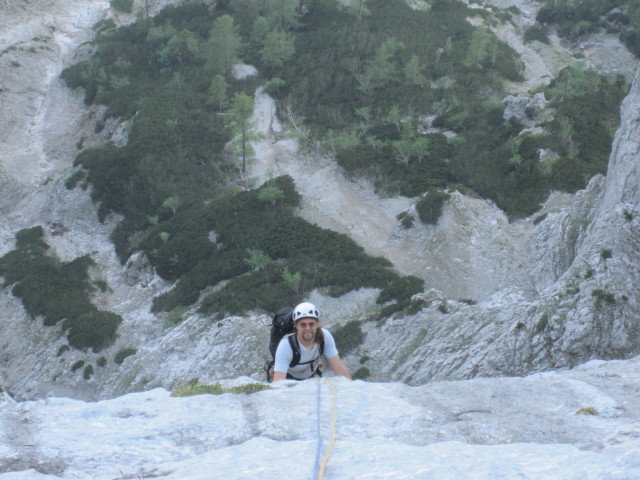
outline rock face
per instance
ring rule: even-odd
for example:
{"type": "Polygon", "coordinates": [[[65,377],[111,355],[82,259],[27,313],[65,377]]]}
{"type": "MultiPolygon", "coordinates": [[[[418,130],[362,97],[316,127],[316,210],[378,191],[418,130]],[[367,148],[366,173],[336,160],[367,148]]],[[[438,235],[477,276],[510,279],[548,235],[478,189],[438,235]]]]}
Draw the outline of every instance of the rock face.
{"type": "MultiPolygon", "coordinates": [[[[328,458],[326,478],[337,480],[368,480],[373,478],[432,479],[463,479],[628,480],[640,477],[640,406],[637,401],[639,358],[623,361],[595,361],[566,372],[548,372],[520,378],[499,378],[433,383],[417,387],[394,383],[376,383],[335,379],[319,384],[307,381],[249,394],[200,395],[181,398],[171,397],[165,389],[155,389],[91,403],[65,398],[51,398],[18,403],[0,395],[0,471],[3,479],[54,480],[88,478],[99,480],[155,478],[163,480],[201,480],[211,478],[278,480],[310,478],[316,453],[322,460],[331,438],[332,402],[336,400],[335,444],[328,458]]],[[[228,388],[251,380],[245,377],[221,383],[228,388]]]]}
{"type": "MultiPolygon", "coordinates": [[[[258,159],[251,172],[260,181],[274,172],[291,174],[303,196],[300,217],[348,235],[372,254],[388,257],[400,272],[421,277],[432,290],[422,295],[423,309],[409,317],[387,319],[384,324],[364,323],[366,339],[346,360],[352,371],[365,365],[375,379],[398,379],[417,385],[436,379],[457,379],[475,376],[518,375],[551,368],[573,366],[593,358],[618,358],[640,353],[639,189],[640,81],[637,77],[622,107],[622,124],[616,136],[607,175],[594,177],[586,189],[573,195],[554,194],[533,218],[512,222],[492,203],[453,192],[438,226],[417,224],[407,231],[398,224],[397,213],[412,211],[415,198],[379,198],[368,184],[347,180],[331,159],[299,155],[296,143],[276,120],[274,102],[259,88],[254,120],[265,137],[255,145],[258,159]]],[[[64,185],[80,140],[95,141],[93,123],[101,111],[84,107],[80,92],[70,92],[60,81],[57,74],[74,59],[77,46],[92,36],[91,24],[111,13],[105,0],[40,0],[29,2],[0,2],[0,53],[0,70],[0,255],[13,249],[15,231],[36,225],[45,227],[46,241],[63,261],[90,253],[97,264],[90,272],[92,280],[105,280],[112,291],[97,293],[93,300],[99,308],[111,310],[125,318],[115,345],[101,352],[65,350],[66,340],[60,329],[43,327],[40,319],[31,320],[8,288],[0,291],[0,384],[21,399],[61,394],[91,400],[158,386],[170,387],[195,377],[216,379],[248,374],[260,379],[267,352],[269,317],[262,315],[229,318],[217,323],[188,311],[177,326],[164,325],[168,318],[150,313],[151,299],[169,288],[138,255],[122,266],[115,255],[109,236],[117,217],[99,224],[89,193],[78,188],[68,191],[64,185]],[[92,366],[94,374],[84,379],[83,370],[70,368],[80,362],[92,366]],[[123,348],[136,350],[120,364],[113,361],[123,348]]],[[[364,290],[333,300],[313,291],[310,299],[321,307],[326,327],[362,318],[375,310],[376,291],[364,290]]],[[[542,98],[512,97],[513,114],[521,117],[536,109],[542,98]]],[[[103,130],[114,142],[128,141],[116,119],[103,130]]],[[[524,2],[523,9],[535,15],[534,3],[524,2]]],[[[131,21],[131,15],[116,20],[131,21]]]]}
{"type": "Polygon", "coordinates": [[[516,286],[498,291],[485,302],[474,306],[459,302],[435,302],[426,309],[410,317],[388,321],[381,327],[367,326],[369,334],[360,352],[375,358],[370,367],[378,378],[400,378],[416,385],[432,379],[467,378],[478,375],[520,375],[531,371],[576,365],[592,358],[614,358],[627,357],[640,352],[640,300],[637,286],[640,282],[640,219],[638,213],[640,201],[640,144],[640,77],[636,76],[628,96],[622,104],[622,123],[615,137],[607,177],[595,176],[585,190],[579,192],[567,203],[559,205],[550,200],[545,207],[546,216],[532,231],[526,247],[533,290],[529,291],[516,286]]]}

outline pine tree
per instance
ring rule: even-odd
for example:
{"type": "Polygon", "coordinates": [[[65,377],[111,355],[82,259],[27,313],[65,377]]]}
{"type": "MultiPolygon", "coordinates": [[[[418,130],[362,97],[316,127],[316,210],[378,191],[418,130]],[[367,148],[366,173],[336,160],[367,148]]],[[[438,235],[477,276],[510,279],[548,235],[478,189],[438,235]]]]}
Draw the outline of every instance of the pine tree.
{"type": "Polygon", "coordinates": [[[234,129],[237,136],[236,149],[242,158],[242,174],[246,173],[246,166],[247,162],[253,155],[253,150],[250,143],[256,139],[256,135],[252,132],[253,126],[250,120],[254,108],[253,99],[244,93],[235,93],[229,113],[230,118],[234,121],[235,125],[234,129]]]}
{"type": "Polygon", "coordinates": [[[216,107],[219,113],[221,112],[227,104],[228,102],[227,90],[229,86],[223,76],[218,74],[213,77],[210,86],[208,90],[208,103],[216,107]]]}
{"type": "Polygon", "coordinates": [[[293,55],[295,50],[292,36],[281,30],[277,29],[267,33],[266,38],[265,36],[263,47],[260,52],[262,60],[267,67],[275,69],[282,67],[287,60],[293,55]]]}
{"type": "Polygon", "coordinates": [[[207,43],[205,55],[207,66],[212,72],[229,76],[232,67],[238,61],[238,57],[242,44],[232,17],[226,14],[217,18],[210,33],[210,37],[207,43]]]}

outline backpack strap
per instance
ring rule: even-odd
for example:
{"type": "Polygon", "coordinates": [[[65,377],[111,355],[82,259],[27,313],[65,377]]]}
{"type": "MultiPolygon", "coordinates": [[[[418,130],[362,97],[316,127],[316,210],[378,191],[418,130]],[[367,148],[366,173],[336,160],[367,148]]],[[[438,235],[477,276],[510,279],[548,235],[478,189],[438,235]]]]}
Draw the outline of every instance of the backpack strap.
{"type": "Polygon", "coordinates": [[[287,335],[288,340],[293,353],[293,357],[291,362],[289,366],[290,368],[300,364],[300,358],[301,356],[299,342],[295,332],[287,335]]]}

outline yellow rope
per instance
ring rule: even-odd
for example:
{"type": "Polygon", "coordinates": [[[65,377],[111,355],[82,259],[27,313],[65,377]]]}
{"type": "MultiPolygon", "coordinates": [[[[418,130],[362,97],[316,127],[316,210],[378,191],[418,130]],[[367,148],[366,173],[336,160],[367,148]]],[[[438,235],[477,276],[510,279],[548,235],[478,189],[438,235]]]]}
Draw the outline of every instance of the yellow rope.
{"type": "Polygon", "coordinates": [[[332,452],[335,442],[335,424],[337,408],[337,390],[335,385],[332,381],[331,384],[333,397],[332,400],[332,408],[331,431],[331,437],[329,445],[327,449],[323,458],[322,463],[319,470],[317,480],[322,480],[324,477],[324,473],[329,458],[332,452]]]}

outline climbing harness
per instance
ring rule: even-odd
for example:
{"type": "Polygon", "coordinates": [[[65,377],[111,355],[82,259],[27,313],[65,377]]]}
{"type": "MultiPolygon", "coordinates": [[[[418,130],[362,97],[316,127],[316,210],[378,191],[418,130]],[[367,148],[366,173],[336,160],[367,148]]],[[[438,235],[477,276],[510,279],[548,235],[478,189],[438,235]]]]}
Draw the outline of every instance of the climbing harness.
{"type": "Polygon", "coordinates": [[[322,382],[316,379],[317,389],[317,400],[316,404],[317,412],[317,442],[316,455],[314,465],[314,469],[313,480],[323,480],[325,469],[335,444],[335,425],[337,409],[337,390],[335,384],[332,382],[322,382]],[[332,388],[332,404],[331,427],[331,431],[329,444],[323,456],[322,461],[320,460],[322,448],[321,421],[321,387],[322,383],[329,383],[332,388]]]}

